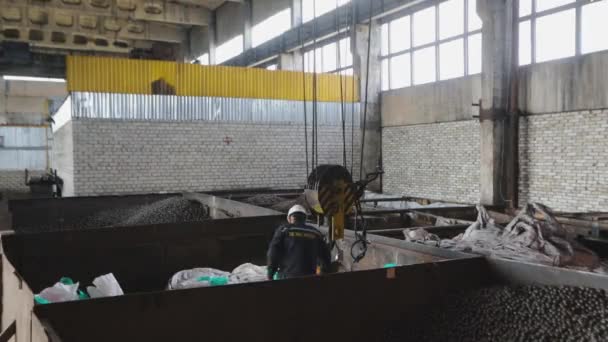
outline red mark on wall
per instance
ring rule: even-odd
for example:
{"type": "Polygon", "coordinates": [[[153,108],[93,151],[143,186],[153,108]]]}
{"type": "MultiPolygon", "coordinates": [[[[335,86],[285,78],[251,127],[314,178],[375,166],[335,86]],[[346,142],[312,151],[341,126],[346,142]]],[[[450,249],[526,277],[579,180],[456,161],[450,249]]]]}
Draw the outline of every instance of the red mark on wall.
{"type": "Polygon", "coordinates": [[[224,137],[223,141],[226,145],[230,145],[233,141],[234,140],[230,137],[226,136],[227,137],[224,137]]]}

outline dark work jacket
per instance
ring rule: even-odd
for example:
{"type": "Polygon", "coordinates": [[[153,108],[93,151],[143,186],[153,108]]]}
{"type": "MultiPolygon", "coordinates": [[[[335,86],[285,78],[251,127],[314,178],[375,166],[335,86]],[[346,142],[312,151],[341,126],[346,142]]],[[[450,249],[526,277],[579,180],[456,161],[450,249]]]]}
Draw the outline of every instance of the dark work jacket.
{"type": "Polygon", "coordinates": [[[321,232],[312,226],[303,224],[301,225],[289,225],[281,227],[276,230],[268,250],[268,272],[269,276],[274,275],[278,270],[280,278],[286,278],[310,275],[316,274],[317,265],[321,266],[321,272],[327,272],[330,262],[330,251],[321,232]]]}

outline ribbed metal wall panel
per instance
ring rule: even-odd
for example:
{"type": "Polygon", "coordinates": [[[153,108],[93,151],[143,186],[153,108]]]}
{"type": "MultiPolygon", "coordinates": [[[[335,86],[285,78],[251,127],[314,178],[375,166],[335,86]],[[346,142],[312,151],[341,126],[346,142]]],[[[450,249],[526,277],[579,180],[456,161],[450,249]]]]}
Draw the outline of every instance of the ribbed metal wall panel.
{"type": "MultiPolygon", "coordinates": [[[[130,120],[161,121],[201,121],[302,123],[304,116],[304,101],[298,101],[213,97],[200,97],[157,95],[116,94],[102,93],[73,92],[71,96],[73,118],[84,118],[130,120]]],[[[342,103],[330,102],[320,102],[317,104],[318,120],[319,125],[334,125],[341,124],[342,112],[342,103]]],[[[357,127],[360,121],[360,103],[345,103],[344,107],[345,113],[345,121],[350,125],[352,116],[357,127]]],[[[312,120],[313,107],[312,102],[306,102],[308,122],[312,120]]]]}
{"type": "MultiPolygon", "coordinates": [[[[139,60],[99,57],[77,56],[67,56],[67,80],[68,90],[72,92],[96,92],[152,95],[152,83],[161,79],[175,88],[175,94],[181,96],[194,96],[292,100],[296,101],[311,100],[313,96],[313,74],[287,71],[273,71],[257,68],[248,68],[217,66],[206,66],[159,61],[139,60]]],[[[316,78],[317,100],[323,102],[357,102],[359,97],[357,92],[358,80],[351,76],[343,76],[328,74],[318,74],[316,78]]]]}
{"type": "Polygon", "coordinates": [[[0,136],[4,136],[4,148],[30,147],[37,147],[46,146],[45,127],[36,127],[14,126],[0,126],[0,136]]]}
{"type": "Polygon", "coordinates": [[[42,170],[46,168],[47,162],[47,141],[46,133],[47,127],[29,127],[7,126],[0,126],[0,134],[3,138],[4,146],[0,148],[0,170],[22,170],[26,168],[34,170],[42,170]]]}

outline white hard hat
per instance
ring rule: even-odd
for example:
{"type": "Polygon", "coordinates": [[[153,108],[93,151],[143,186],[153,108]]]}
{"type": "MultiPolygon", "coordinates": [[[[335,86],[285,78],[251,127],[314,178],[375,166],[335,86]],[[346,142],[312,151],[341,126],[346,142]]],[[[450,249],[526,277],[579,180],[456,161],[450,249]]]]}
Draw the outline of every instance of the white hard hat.
{"type": "Polygon", "coordinates": [[[287,216],[288,217],[296,213],[301,213],[305,215],[308,215],[307,210],[301,205],[295,205],[289,209],[287,216]]]}

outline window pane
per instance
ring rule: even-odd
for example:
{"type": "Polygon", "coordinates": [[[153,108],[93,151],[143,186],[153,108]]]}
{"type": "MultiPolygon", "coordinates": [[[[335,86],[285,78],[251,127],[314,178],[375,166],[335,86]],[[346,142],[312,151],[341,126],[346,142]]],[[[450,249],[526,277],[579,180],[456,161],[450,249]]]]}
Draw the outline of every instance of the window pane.
{"type": "Polygon", "coordinates": [[[573,56],[575,53],[575,9],[565,11],[538,18],[536,22],[536,62],[540,62],[573,56]]]}
{"type": "Polygon", "coordinates": [[[532,59],[531,42],[531,23],[529,20],[519,23],[519,66],[530,64],[532,59]]]}
{"type": "Polygon", "coordinates": [[[424,10],[414,13],[413,18],[413,30],[414,46],[418,46],[433,42],[436,40],[435,33],[435,7],[431,7],[424,10]]]}
{"type": "Polygon", "coordinates": [[[532,13],[532,1],[534,0],[519,0],[519,16],[521,17],[529,15],[532,13]]]}
{"type": "Polygon", "coordinates": [[[414,73],[414,83],[415,85],[433,82],[436,80],[436,65],[435,46],[423,49],[414,52],[414,61],[413,65],[414,73]]]}
{"type": "Polygon", "coordinates": [[[312,72],[312,56],[313,52],[311,51],[304,53],[304,58],[305,64],[304,71],[307,72],[312,72]]]}
{"type": "Polygon", "coordinates": [[[331,11],[335,9],[336,9],[337,4],[336,0],[316,0],[315,7],[315,11],[316,17],[318,17],[331,11]]]}
{"type": "Polygon", "coordinates": [[[352,65],[353,63],[353,57],[351,51],[351,49],[350,38],[345,38],[341,40],[340,40],[339,44],[340,50],[340,68],[344,68],[352,65]]]}
{"type": "Polygon", "coordinates": [[[315,18],[334,10],[338,7],[346,4],[352,1],[350,0],[302,0],[302,19],[304,23],[309,21],[315,18]]]}
{"type": "Polygon", "coordinates": [[[312,50],[305,53],[305,71],[310,73],[314,72],[321,73],[322,71],[322,49],[320,48],[313,51],[312,50]],[[316,69],[315,66],[315,54],[316,56],[316,69]]]}
{"type": "Polygon", "coordinates": [[[323,71],[323,47],[315,49],[315,54],[313,57],[313,68],[314,66],[313,72],[320,73],[324,72],[323,71]]]}
{"type": "Polygon", "coordinates": [[[546,10],[564,5],[576,2],[576,0],[536,0],[536,11],[538,12],[546,10]]]}
{"type": "Polygon", "coordinates": [[[470,75],[477,74],[482,72],[482,36],[481,33],[469,36],[468,43],[468,74],[470,75]]]}
{"type": "Polygon", "coordinates": [[[443,39],[462,34],[464,31],[464,0],[449,0],[439,4],[439,22],[440,38],[443,39]]]}
{"type": "Polygon", "coordinates": [[[410,16],[407,16],[394,20],[390,23],[390,52],[393,53],[399,52],[410,48],[411,43],[410,40],[410,16]]]}
{"type": "Polygon", "coordinates": [[[331,43],[323,46],[323,69],[322,67],[323,72],[329,72],[338,69],[337,64],[337,43],[331,43]]]}
{"type": "Polygon", "coordinates": [[[440,66],[439,70],[440,74],[440,80],[443,80],[460,77],[464,76],[464,39],[458,39],[456,40],[441,44],[439,48],[440,58],[440,66]]]}
{"type": "Polygon", "coordinates": [[[390,90],[389,89],[389,70],[388,59],[383,59],[381,62],[381,66],[382,72],[381,76],[382,84],[382,91],[390,90]]]}
{"type": "Polygon", "coordinates": [[[290,29],[291,25],[291,9],[286,9],[268,18],[252,28],[252,46],[255,47],[276,37],[280,35],[290,29]]]}
{"type": "Polygon", "coordinates": [[[608,49],[608,40],[605,34],[608,30],[608,1],[598,1],[582,7],[582,53],[588,53],[608,49]]]}
{"type": "Polygon", "coordinates": [[[312,3],[316,0],[302,0],[302,20],[304,23],[309,21],[313,19],[314,17],[314,13],[313,9],[314,3],[312,3]]]}
{"type": "Polygon", "coordinates": [[[481,29],[482,27],[482,21],[477,12],[476,5],[476,0],[469,0],[468,3],[468,31],[472,31],[481,29]]]}
{"type": "Polygon", "coordinates": [[[381,55],[386,56],[389,52],[389,40],[388,23],[386,23],[381,26],[381,55]]]}
{"type": "Polygon", "coordinates": [[[210,54],[206,53],[198,57],[197,60],[201,65],[209,65],[209,55],[210,54]]]}
{"type": "Polygon", "coordinates": [[[240,36],[235,37],[221,45],[217,47],[216,52],[216,64],[219,64],[239,55],[243,50],[243,35],[238,35],[240,36]]]}
{"type": "Polygon", "coordinates": [[[411,85],[410,57],[409,53],[393,57],[391,61],[390,80],[390,84],[392,89],[401,88],[406,87],[411,85]]]}

